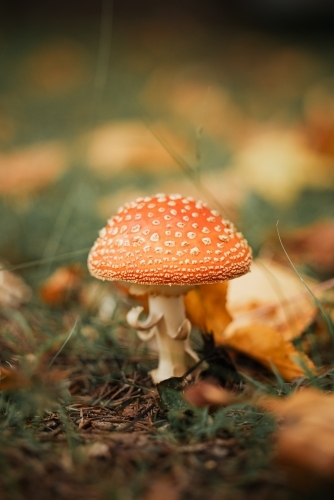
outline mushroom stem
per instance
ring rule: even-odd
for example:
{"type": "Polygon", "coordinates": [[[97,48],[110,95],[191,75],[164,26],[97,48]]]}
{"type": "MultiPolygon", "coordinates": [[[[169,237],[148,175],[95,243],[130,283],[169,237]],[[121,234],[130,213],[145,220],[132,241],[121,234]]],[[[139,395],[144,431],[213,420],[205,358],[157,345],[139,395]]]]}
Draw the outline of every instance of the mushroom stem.
{"type": "Polygon", "coordinates": [[[139,316],[143,308],[135,308],[129,312],[127,317],[129,324],[139,330],[140,338],[144,339],[143,330],[146,329],[146,335],[147,341],[155,332],[159,354],[159,361],[158,368],[151,371],[151,375],[154,382],[157,383],[174,376],[181,376],[199,359],[197,355],[191,348],[189,342],[189,337],[191,325],[188,319],[186,319],[183,297],[182,295],[176,296],[149,295],[149,316],[145,322],[139,322],[139,316]],[[146,328],[142,328],[145,324],[146,328]]]}

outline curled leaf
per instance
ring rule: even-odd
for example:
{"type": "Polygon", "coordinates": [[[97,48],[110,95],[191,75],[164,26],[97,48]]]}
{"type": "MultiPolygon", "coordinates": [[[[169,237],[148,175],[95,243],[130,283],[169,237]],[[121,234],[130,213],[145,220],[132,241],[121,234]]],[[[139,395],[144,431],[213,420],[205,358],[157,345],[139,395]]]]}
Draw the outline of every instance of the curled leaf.
{"type": "Polygon", "coordinates": [[[299,353],[291,342],[284,339],[281,333],[271,326],[260,322],[250,323],[243,318],[239,321],[231,318],[226,306],[227,291],[228,287],[227,283],[220,283],[212,285],[201,285],[187,294],[185,298],[186,313],[192,324],[198,326],[202,332],[213,334],[215,344],[230,347],[256,360],[271,370],[276,370],[288,382],[295,378],[305,376],[305,370],[314,370],[314,365],[308,357],[299,353]]]}
{"type": "MultiPolygon", "coordinates": [[[[251,267],[251,272],[230,282],[228,290],[226,308],[235,320],[242,319],[245,324],[262,323],[275,329],[287,340],[291,340],[299,336],[316,316],[317,308],[312,297],[306,290],[299,278],[291,269],[265,258],[254,260],[251,267]]],[[[316,282],[304,278],[307,284],[312,287],[316,282]]]]}
{"type": "Polygon", "coordinates": [[[222,334],[220,342],[254,359],[264,365],[270,370],[276,370],[286,381],[290,381],[296,378],[305,376],[305,372],[314,370],[315,366],[312,362],[305,354],[298,352],[292,343],[284,340],[280,333],[271,327],[263,324],[254,324],[237,327],[235,324],[231,324],[231,328],[222,334]]]}

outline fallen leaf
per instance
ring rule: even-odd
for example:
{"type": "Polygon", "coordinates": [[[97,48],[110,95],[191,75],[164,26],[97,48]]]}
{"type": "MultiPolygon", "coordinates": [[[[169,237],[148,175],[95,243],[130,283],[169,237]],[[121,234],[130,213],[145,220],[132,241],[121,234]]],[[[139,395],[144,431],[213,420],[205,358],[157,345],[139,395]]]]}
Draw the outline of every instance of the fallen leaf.
{"type": "MultiPolygon", "coordinates": [[[[97,173],[104,177],[112,176],[129,169],[158,173],[167,169],[174,169],[178,168],[175,162],[153,134],[142,122],[134,121],[121,121],[108,123],[96,129],[85,138],[85,142],[88,142],[86,159],[89,166],[97,173]]],[[[181,140],[172,135],[165,127],[161,132],[161,127],[157,127],[158,131],[171,146],[182,154],[185,150],[185,146],[181,140]]]]}
{"type": "Polygon", "coordinates": [[[220,337],[221,333],[232,320],[232,318],[226,308],[226,298],[228,286],[226,282],[198,286],[187,294],[184,299],[187,316],[191,323],[197,326],[203,333],[212,333],[214,337],[215,341],[220,337]]]}
{"type": "Polygon", "coordinates": [[[334,395],[323,393],[314,389],[303,389],[284,399],[272,399],[266,398],[258,404],[275,414],[281,421],[281,425],[276,435],[275,454],[278,461],[292,473],[291,478],[295,481],[295,473],[304,480],[306,475],[310,473],[325,478],[333,480],[334,474],[334,395]]]}
{"type": "Polygon", "coordinates": [[[218,408],[228,406],[238,401],[238,397],[237,397],[229,391],[216,384],[209,381],[203,381],[197,384],[191,384],[185,389],[184,394],[185,399],[192,405],[198,408],[209,407],[213,411],[217,410],[218,408]]]}
{"type": "Polygon", "coordinates": [[[83,272],[80,265],[76,264],[58,268],[42,285],[39,292],[42,299],[46,304],[53,306],[59,306],[70,300],[78,297],[82,282],[83,272]]]}
{"type": "MultiPolygon", "coordinates": [[[[226,307],[234,320],[243,319],[243,324],[262,323],[275,329],[287,340],[291,340],[299,336],[314,319],[317,313],[317,308],[311,295],[307,291],[297,275],[291,269],[265,258],[254,260],[251,266],[251,272],[241,277],[230,281],[228,290],[226,307]]],[[[303,277],[308,286],[312,287],[316,282],[307,278],[303,277]]]]}
{"type": "Polygon", "coordinates": [[[273,328],[263,324],[250,324],[238,327],[236,323],[231,323],[229,328],[222,332],[220,339],[216,337],[216,342],[231,347],[240,352],[254,359],[262,364],[272,371],[276,369],[283,378],[287,381],[291,381],[296,378],[305,376],[307,370],[312,371],[316,368],[313,363],[305,354],[298,352],[292,343],[285,340],[280,333],[273,328]]]}
{"type": "Polygon", "coordinates": [[[252,134],[235,155],[233,167],[235,175],[243,180],[244,184],[250,189],[254,190],[271,203],[282,204],[291,203],[301,191],[307,187],[327,188],[334,179],[334,172],[330,158],[323,157],[306,147],[301,132],[295,129],[278,128],[275,124],[270,125],[266,123],[265,127],[259,125],[255,127],[252,134]]]}
{"type": "Polygon", "coordinates": [[[68,158],[66,146],[59,142],[47,142],[33,145],[6,153],[0,153],[0,194],[28,194],[44,188],[57,179],[67,166],[68,158]]]}
{"type": "Polygon", "coordinates": [[[16,308],[25,303],[29,302],[32,294],[30,287],[24,282],[22,278],[11,272],[6,270],[1,271],[1,267],[6,267],[0,264],[0,306],[7,307],[16,308]]]}
{"type": "Polygon", "coordinates": [[[16,369],[6,369],[0,366],[0,390],[6,390],[21,389],[30,385],[26,377],[16,369]]]}
{"type": "Polygon", "coordinates": [[[249,323],[242,317],[233,321],[226,307],[226,299],[228,292],[228,283],[218,283],[211,285],[202,285],[189,292],[185,297],[186,314],[192,324],[198,326],[203,333],[212,333],[216,345],[221,345],[232,348],[260,362],[270,370],[276,369],[286,381],[290,381],[297,377],[305,376],[305,371],[302,366],[310,370],[314,369],[313,363],[304,355],[299,353],[291,342],[285,340],[277,330],[267,324],[255,323],[249,323]]]}

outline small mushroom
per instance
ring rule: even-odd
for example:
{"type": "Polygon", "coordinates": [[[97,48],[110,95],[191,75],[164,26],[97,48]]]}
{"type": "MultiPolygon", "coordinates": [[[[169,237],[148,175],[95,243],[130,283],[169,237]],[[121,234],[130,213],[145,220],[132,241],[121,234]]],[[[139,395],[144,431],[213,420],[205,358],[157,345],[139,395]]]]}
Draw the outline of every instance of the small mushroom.
{"type": "Polygon", "coordinates": [[[220,282],[238,277],[248,272],[252,261],[251,250],[241,233],[237,232],[233,224],[219,216],[218,212],[212,210],[203,202],[179,195],[158,194],[151,197],[140,198],[120,208],[117,214],[109,220],[107,226],[102,229],[88,257],[88,267],[91,274],[98,279],[107,280],[121,280],[131,284],[131,292],[135,294],[149,293],[149,314],[145,319],[141,319],[142,307],[135,307],[127,315],[128,323],[136,329],[140,338],[146,342],[156,335],[159,352],[159,367],[150,373],[155,383],[174,376],[182,376],[199,358],[188,343],[191,325],[185,314],[183,296],[196,285],[220,282]]]}

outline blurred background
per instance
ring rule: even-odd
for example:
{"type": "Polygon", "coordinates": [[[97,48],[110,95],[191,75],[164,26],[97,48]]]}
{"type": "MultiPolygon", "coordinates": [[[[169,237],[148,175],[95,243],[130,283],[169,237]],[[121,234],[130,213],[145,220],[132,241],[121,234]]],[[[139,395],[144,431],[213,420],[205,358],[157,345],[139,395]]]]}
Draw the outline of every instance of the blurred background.
{"type": "Polygon", "coordinates": [[[45,2],[34,0],[18,6],[7,1],[0,9],[0,259],[14,264],[47,258],[49,263],[24,273],[28,282],[39,283],[58,265],[57,255],[83,250],[72,259],[83,262],[99,230],[120,205],[144,194],[179,192],[201,198],[233,220],[247,237],[255,252],[283,259],[276,231],[277,219],[287,249],[294,262],[321,280],[334,275],[334,44],[333,27],[334,5],[330,0],[293,0],[276,2],[269,0],[204,1],[104,0],[61,0],[45,2]]]}

